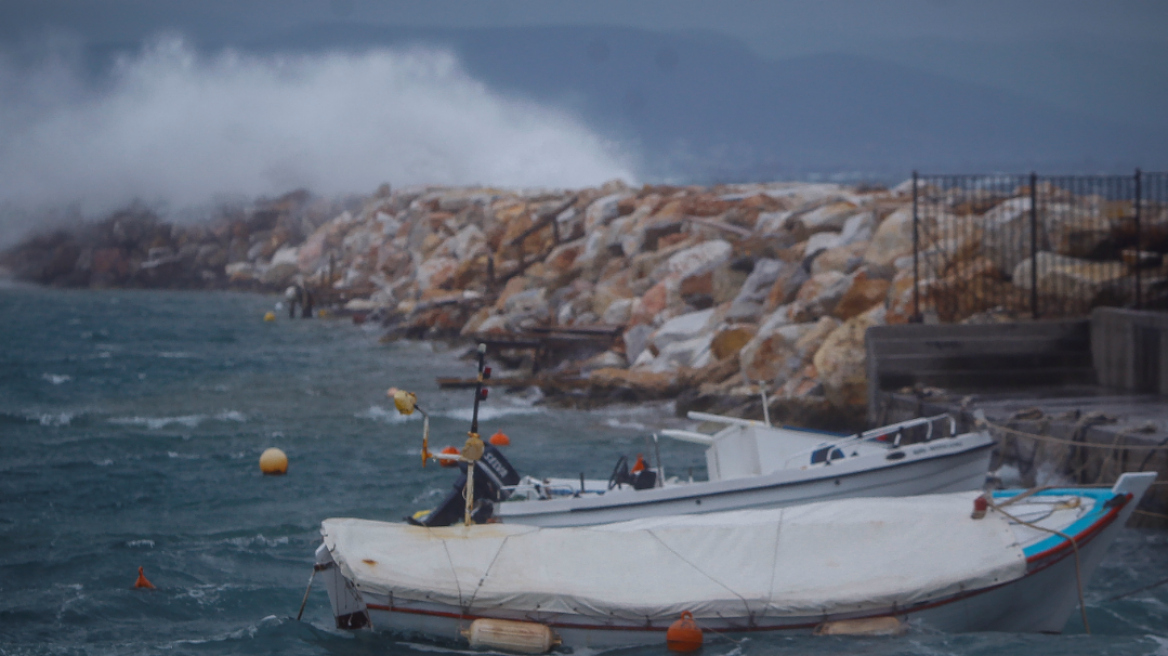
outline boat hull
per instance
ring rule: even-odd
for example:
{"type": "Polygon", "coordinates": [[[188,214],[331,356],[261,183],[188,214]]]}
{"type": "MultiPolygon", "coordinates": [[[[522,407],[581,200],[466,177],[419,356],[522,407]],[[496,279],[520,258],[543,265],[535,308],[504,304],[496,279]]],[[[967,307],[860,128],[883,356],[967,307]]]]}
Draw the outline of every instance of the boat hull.
{"type": "Polygon", "coordinates": [[[747,509],[767,509],[827,500],[861,497],[899,497],[973,490],[983,488],[994,443],[988,436],[969,434],[962,437],[909,446],[904,449],[905,457],[899,460],[882,460],[878,466],[850,460],[803,470],[783,470],[771,474],[724,481],[695,483],[648,490],[613,492],[600,497],[499,503],[494,512],[499,521],[544,527],[561,527],[606,524],[658,516],[705,513],[747,509]]]}
{"type": "MultiPolygon", "coordinates": [[[[948,632],[990,631],[1060,633],[1078,603],[1077,579],[1085,586],[1145,491],[1146,486],[1127,494],[1117,485],[1115,498],[1090,520],[1066,529],[1079,545],[1079,558],[1066,540],[1056,540],[1056,546],[1027,548],[1025,574],[1007,582],[900,607],[870,608],[862,612],[833,614],[702,618],[700,628],[715,634],[752,634],[760,632],[811,633],[826,622],[867,618],[896,617],[910,627],[948,632]]],[[[565,646],[591,648],[664,644],[667,629],[675,618],[637,620],[611,619],[567,613],[523,612],[500,608],[471,610],[445,604],[362,591],[343,576],[325,547],[317,550],[317,571],[324,581],[340,628],[368,627],[400,634],[416,634],[439,640],[461,641],[461,634],[475,619],[488,618],[537,622],[550,626],[565,646]]]]}

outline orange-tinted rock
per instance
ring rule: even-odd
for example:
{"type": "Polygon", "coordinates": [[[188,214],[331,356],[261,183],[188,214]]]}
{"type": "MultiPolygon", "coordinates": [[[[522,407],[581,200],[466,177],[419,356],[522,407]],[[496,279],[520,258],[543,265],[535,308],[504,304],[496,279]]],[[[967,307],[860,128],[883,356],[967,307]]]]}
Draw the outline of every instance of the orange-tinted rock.
{"type": "Polygon", "coordinates": [[[711,345],[711,351],[719,361],[735,355],[753,338],[757,331],[757,327],[750,324],[738,324],[722,329],[715,334],[711,345]]]}
{"type": "Polygon", "coordinates": [[[849,319],[866,311],[876,305],[885,301],[891,282],[886,280],[868,278],[865,273],[861,272],[852,277],[852,285],[845,293],[833,311],[833,316],[843,320],[849,319]]]}
{"type": "Polygon", "coordinates": [[[824,387],[824,392],[831,404],[838,408],[854,408],[867,406],[867,379],[865,333],[868,327],[885,324],[885,310],[882,305],[848,320],[830,333],[814,356],[814,363],[824,387]]]}
{"type": "Polygon", "coordinates": [[[668,296],[667,281],[662,281],[652,287],[642,295],[634,307],[630,320],[630,324],[652,324],[654,318],[668,306],[668,296]]]}

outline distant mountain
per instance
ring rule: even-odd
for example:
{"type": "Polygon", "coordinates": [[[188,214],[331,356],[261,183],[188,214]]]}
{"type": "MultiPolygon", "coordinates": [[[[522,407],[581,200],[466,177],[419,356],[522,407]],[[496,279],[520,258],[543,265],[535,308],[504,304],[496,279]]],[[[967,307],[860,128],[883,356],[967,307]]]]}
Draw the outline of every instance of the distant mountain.
{"type": "Polygon", "coordinates": [[[249,43],[245,48],[258,52],[308,52],[430,45],[454,50],[469,73],[497,91],[557,106],[573,113],[603,135],[633,146],[641,156],[644,177],[701,182],[826,175],[897,180],[914,168],[934,172],[1028,171],[1065,172],[1129,171],[1136,166],[1168,169],[1168,129],[1148,130],[1064,110],[1055,105],[893,62],[853,55],[818,55],[778,61],[764,60],[735,40],[710,33],[664,33],[621,27],[533,27],[461,29],[419,29],[344,23],[310,25],[249,43]]]}

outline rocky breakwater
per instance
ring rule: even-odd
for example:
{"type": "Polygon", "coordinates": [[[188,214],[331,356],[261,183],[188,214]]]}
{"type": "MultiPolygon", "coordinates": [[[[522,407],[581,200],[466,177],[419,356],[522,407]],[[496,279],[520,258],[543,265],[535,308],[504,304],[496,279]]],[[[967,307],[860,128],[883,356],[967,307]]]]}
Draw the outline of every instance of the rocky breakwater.
{"type": "Polygon", "coordinates": [[[220,207],[207,218],[186,223],[168,222],[146,206],[134,205],[95,222],[80,222],[40,234],[0,253],[0,265],[17,279],[53,286],[101,288],[113,287],[276,290],[302,276],[299,264],[291,256],[296,246],[353,201],[330,201],[314,198],[303,190],[272,199],[264,199],[242,206],[220,207]]]}
{"type": "Polygon", "coordinates": [[[825,184],[765,184],[710,187],[628,186],[614,181],[599,188],[555,192],[452,188],[399,191],[319,227],[298,251],[302,274],[310,275],[329,239],[343,243],[344,281],[373,283],[377,290],[345,306],[351,311],[377,313],[388,327],[388,337],[460,338],[489,341],[502,361],[525,369],[514,373],[514,384],[539,384],[551,398],[574,404],[678,398],[678,410],[699,409],[761,416],[760,388],[770,392],[772,416],[782,421],[825,426],[851,426],[861,424],[865,402],[864,331],[868,326],[909,318],[887,310],[902,259],[912,251],[911,224],[904,222],[909,199],[902,193],[825,184]]]}
{"type": "MultiPolygon", "coordinates": [[[[865,331],[869,326],[910,321],[913,305],[913,216],[908,184],[890,190],[803,183],[747,184],[709,187],[627,186],[617,180],[594,189],[529,191],[479,188],[381,188],[369,196],[328,202],[301,192],[226,211],[198,225],[170,226],[144,210],[130,209],[99,223],[35,238],[5,253],[2,262],[20,277],[44,283],[83,286],[175,286],[279,290],[295,281],[314,289],[321,303],[385,324],[387,338],[487,340],[516,385],[539,384],[550,398],[573,404],[677,398],[677,407],[761,417],[760,389],[768,391],[771,417],[789,423],[845,428],[861,424],[866,400],[865,331]]],[[[1027,189],[972,210],[954,200],[920,222],[921,294],[928,320],[962,321],[1024,314],[999,299],[1028,298],[1027,287],[1036,277],[1041,293],[1101,298],[1114,280],[1137,266],[1149,269],[1147,281],[1164,274],[1160,252],[1126,252],[1112,263],[1085,259],[1116,241],[1117,235],[1045,210],[1039,255],[989,229],[1026,212],[1027,189]],[[972,227],[966,233],[949,229],[963,222],[972,227]]],[[[1146,219],[1145,231],[1168,221],[1168,216],[1146,219]]]]}

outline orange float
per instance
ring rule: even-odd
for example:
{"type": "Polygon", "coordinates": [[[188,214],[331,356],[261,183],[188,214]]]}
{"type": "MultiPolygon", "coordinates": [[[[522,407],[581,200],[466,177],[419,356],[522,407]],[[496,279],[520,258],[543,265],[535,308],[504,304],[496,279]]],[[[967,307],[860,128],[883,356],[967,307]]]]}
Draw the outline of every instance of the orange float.
{"type": "Polygon", "coordinates": [[[494,446],[509,446],[511,442],[508,436],[501,431],[498,431],[489,438],[489,443],[494,446]]]}
{"type": "MultiPolygon", "coordinates": [[[[458,448],[451,446],[446,446],[439,453],[457,456],[461,453],[458,448]]],[[[458,465],[458,461],[453,459],[440,459],[439,462],[440,466],[445,467],[455,467],[458,465]]]]}
{"type": "Polygon", "coordinates": [[[155,586],[144,576],[144,569],[141,565],[138,569],[138,577],[134,585],[134,588],[139,589],[155,589],[155,586]]]}
{"type": "Polygon", "coordinates": [[[666,635],[668,650],[685,653],[696,651],[702,647],[703,641],[703,633],[694,620],[691,612],[684,610],[679,620],[675,621],[669,628],[666,635]]]}

